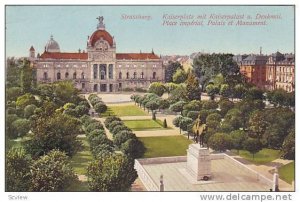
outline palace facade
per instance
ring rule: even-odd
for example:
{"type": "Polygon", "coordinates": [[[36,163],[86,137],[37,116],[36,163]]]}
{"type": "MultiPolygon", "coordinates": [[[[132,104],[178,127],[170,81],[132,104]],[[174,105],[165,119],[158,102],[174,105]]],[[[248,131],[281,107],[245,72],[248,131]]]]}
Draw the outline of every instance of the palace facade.
{"type": "Polygon", "coordinates": [[[97,29],[92,35],[88,37],[86,51],[70,52],[60,52],[60,47],[53,37],[46,43],[44,52],[40,55],[35,56],[35,50],[32,46],[29,51],[29,57],[36,69],[36,75],[38,83],[46,83],[64,80],[72,80],[78,89],[84,92],[117,92],[126,89],[134,89],[138,88],[147,89],[152,82],[164,82],[165,72],[161,58],[152,51],[151,53],[116,53],[116,42],[113,36],[105,30],[105,25],[103,22],[103,17],[98,17],[98,21],[97,29]]]}

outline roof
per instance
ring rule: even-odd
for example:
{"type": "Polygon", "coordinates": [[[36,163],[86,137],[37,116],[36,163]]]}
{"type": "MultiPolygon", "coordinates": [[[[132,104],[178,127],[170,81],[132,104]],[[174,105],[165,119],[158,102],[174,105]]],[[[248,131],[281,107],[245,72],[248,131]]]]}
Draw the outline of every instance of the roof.
{"type": "Polygon", "coordinates": [[[116,56],[117,60],[137,60],[154,59],[159,59],[159,56],[158,56],[153,53],[117,53],[116,56]]]}
{"type": "Polygon", "coordinates": [[[113,37],[105,30],[96,30],[91,36],[89,39],[90,44],[93,46],[94,46],[97,41],[102,38],[102,39],[107,41],[111,47],[112,45],[113,47],[113,37]]]}
{"type": "MultiPolygon", "coordinates": [[[[45,52],[39,57],[42,59],[70,59],[87,60],[88,58],[88,54],[86,53],[75,53],[57,52],[45,52]]],[[[152,53],[117,53],[116,56],[117,60],[138,60],[155,59],[159,59],[159,56],[156,55],[152,53]]]]}
{"type": "Polygon", "coordinates": [[[87,60],[88,58],[88,54],[86,53],[71,53],[55,52],[44,52],[40,57],[40,58],[45,59],[76,59],[87,60]]]}
{"type": "Polygon", "coordinates": [[[29,50],[30,51],[35,51],[34,47],[32,45],[29,50]]]}

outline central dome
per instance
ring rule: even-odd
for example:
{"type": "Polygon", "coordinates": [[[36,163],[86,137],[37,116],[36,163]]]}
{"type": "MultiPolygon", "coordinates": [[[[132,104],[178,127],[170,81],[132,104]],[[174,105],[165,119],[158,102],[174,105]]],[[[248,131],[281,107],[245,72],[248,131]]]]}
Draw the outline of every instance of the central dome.
{"type": "Polygon", "coordinates": [[[92,45],[90,46],[94,46],[97,41],[101,39],[102,39],[108,42],[111,47],[113,46],[113,37],[105,30],[96,30],[91,36],[89,40],[90,44],[92,45]]]}
{"type": "Polygon", "coordinates": [[[60,48],[58,43],[54,40],[52,35],[51,34],[50,40],[46,43],[45,47],[45,51],[48,52],[60,52],[60,48]]]}

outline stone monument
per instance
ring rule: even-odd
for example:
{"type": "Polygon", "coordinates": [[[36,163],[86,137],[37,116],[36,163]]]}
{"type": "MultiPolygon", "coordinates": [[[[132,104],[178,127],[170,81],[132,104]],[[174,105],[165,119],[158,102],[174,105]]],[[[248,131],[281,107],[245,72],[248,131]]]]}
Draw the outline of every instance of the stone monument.
{"type": "Polygon", "coordinates": [[[187,170],[190,175],[195,179],[198,181],[200,180],[204,180],[206,181],[210,179],[211,177],[211,161],[209,152],[208,148],[204,148],[202,147],[198,144],[190,144],[188,149],[187,152],[187,170]]]}

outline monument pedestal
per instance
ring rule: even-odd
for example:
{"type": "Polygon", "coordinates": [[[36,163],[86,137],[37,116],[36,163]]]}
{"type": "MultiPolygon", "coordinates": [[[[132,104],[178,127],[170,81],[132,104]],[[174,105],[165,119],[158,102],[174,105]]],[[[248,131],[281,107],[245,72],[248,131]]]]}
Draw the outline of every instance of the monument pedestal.
{"type": "Polygon", "coordinates": [[[211,176],[211,161],[209,151],[207,148],[203,148],[198,144],[190,144],[188,149],[187,152],[187,170],[190,175],[198,181],[201,180],[208,180],[211,176]]]}

